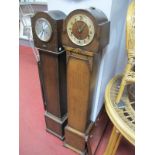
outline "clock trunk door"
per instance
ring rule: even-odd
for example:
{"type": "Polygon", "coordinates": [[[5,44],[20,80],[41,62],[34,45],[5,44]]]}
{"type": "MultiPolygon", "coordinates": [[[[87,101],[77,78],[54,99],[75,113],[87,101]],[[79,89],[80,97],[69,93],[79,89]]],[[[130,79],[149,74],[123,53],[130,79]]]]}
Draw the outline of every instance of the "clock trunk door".
{"type": "Polygon", "coordinates": [[[68,87],[67,85],[68,93],[68,125],[77,130],[83,132],[85,132],[88,123],[84,121],[86,121],[89,114],[88,107],[89,102],[89,98],[90,74],[90,70],[88,62],[72,57],[70,57],[68,61],[67,75],[68,79],[67,78],[68,87]]]}
{"type": "Polygon", "coordinates": [[[58,61],[55,55],[51,55],[47,53],[43,52],[40,52],[40,56],[41,60],[42,69],[44,80],[45,89],[46,93],[47,104],[47,108],[48,112],[49,112],[57,116],[58,117],[60,117],[61,116],[57,114],[60,114],[59,97],[58,95],[59,93],[59,87],[58,82],[59,84],[58,71],[58,61]],[[53,67],[48,67],[48,66],[52,66],[53,67]]]}

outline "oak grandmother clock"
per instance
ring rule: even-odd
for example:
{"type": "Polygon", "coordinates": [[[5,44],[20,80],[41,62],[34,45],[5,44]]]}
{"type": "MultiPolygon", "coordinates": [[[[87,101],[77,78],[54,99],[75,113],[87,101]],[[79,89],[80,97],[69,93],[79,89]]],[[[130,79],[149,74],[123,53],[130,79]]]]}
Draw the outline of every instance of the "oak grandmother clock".
{"type": "Polygon", "coordinates": [[[40,80],[45,111],[45,117],[46,127],[47,131],[53,134],[62,139],[63,139],[64,135],[64,128],[67,123],[67,117],[66,115],[67,111],[66,82],[66,54],[62,45],[61,37],[64,18],[67,16],[62,12],[57,10],[53,11],[43,12],[39,12],[34,15],[31,20],[32,22],[32,28],[34,43],[35,47],[37,48],[39,52],[40,60],[38,63],[38,67],[40,80]]]}
{"type": "Polygon", "coordinates": [[[83,155],[86,151],[86,143],[92,124],[91,125],[90,115],[91,111],[92,99],[93,94],[96,83],[96,77],[99,66],[99,63],[101,59],[101,55],[104,54],[104,47],[108,44],[109,40],[110,23],[107,18],[103,12],[95,8],[92,7],[88,9],[78,9],[71,12],[67,17],[64,22],[62,39],[64,47],[66,51],[67,57],[67,86],[68,120],[68,124],[65,128],[65,141],[64,145],[77,152],[83,155]]]}

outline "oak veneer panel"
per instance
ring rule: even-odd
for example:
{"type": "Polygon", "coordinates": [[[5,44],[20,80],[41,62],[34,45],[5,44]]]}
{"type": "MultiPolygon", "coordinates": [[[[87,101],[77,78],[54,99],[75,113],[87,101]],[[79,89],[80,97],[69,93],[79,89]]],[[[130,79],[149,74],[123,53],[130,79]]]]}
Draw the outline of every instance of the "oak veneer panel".
{"type": "Polygon", "coordinates": [[[68,125],[73,128],[74,128],[79,131],[84,132],[85,132],[87,126],[87,122],[86,122],[88,115],[89,94],[90,76],[90,71],[88,62],[75,58],[71,57],[68,62],[67,75],[68,76],[67,80],[68,86],[67,84],[68,94],[68,125]]]}
{"type": "Polygon", "coordinates": [[[41,52],[40,51],[40,55],[42,67],[42,71],[44,79],[43,78],[44,83],[46,100],[47,100],[47,111],[57,116],[58,117],[60,117],[60,110],[59,97],[58,95],[59,91],[59,87],[58,82],[59,84],[58,71],[58,59],[54,58],[57,56],[53,55],[43,52],[45,53],[41,52]]]}

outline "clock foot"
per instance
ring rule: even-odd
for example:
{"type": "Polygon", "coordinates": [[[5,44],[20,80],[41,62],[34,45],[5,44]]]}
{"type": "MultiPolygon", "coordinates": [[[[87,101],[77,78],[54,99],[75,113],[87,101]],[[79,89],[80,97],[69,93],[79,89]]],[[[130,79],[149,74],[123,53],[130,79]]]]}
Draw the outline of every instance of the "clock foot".
{"type": "Polygon", "coordinates": [[[64,138],[64,129],[67,123],[67,116],[62,117],[64,118],[59,118],[46,111],[45,112],[45,117],[46,127],[46,131],[47,131],[52,134],[61,139],[62,141],[64,138]]]}
{"type": "Polygon", "coordinates": [[[74,129],[67,125],[65,128],[65,139],[64,146],[69,148],[78,153],[81,155],[85,155],[86,153],[87,147],[86,149],[86,144],[90,130],[91,130],[92,125],[90,122],[90,124],[86,132],[87,133],[83,133],[75,129],[74,129]]]}
{"type": "Polygon", "coordinates": [[[73,147],[65,142],[64,141],[64,146],[68,148],[81,155],[86,155],[87,152],[85,148],[85,151],[83,152],[73,147]]]}

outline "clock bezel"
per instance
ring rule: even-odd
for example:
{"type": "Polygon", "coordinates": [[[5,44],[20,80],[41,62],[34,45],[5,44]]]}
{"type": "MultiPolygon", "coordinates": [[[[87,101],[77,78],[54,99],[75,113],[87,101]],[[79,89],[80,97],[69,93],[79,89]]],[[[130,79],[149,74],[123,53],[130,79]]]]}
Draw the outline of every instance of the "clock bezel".
{"type": "MultiPolygon", "coordinates": [[[[83,47],[81,46],[86,46],[90,44],[93,40],[95,36],[96,31],[95,30],[95,26],[94,22],[91,17],[90,18],[87,14],[83,13],[79,13],[72,15],[68,20],[66,25],[67,33],[68,37],[72,43],[75,43],[73,44],[83,47]],[[68,34],[70,33],[68,29],[70,28],[68,28],[70,23],[74,18],[78,17],[79,16],[84,16],[85,19],[86,17],[88,21],[89,19],[89,24],[90,22],[92,27],[93,33],[93,35],[92,35],[90,40],[87,42],[82,44],[77,42],[78,41],[83,41],[86,39],[80,39],[82,40],[78,39],[73,33],[75,39],[77,40],[74,40],[72,36],[73,35],[68,34]]],[[[74,24],[79,21],[80,21],[84,22],[87,26],[88,27],[89,27],[88,23],[82,20],[76,20],[78,21],[74,22],[74,24]]]]}
{"type": "Polygon", "coordinates": [[[46,19],[42,17],[40,18],[38,18],[35,22],[35,31],[36,35],[40,41],[47,42],[51,39],[53,32],[52,25],[51,27],[50,21],[49,21],[46,19]],[[50,28],[51,31],[50,34],[49,38],[46,40],[41,39],[38,35],[37,30],[36,32],[36,27],[37,23],[40,19],[41,20],[45,21],[50,28]]]}

